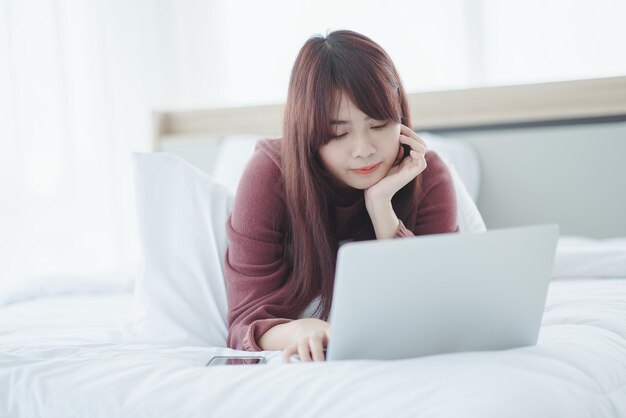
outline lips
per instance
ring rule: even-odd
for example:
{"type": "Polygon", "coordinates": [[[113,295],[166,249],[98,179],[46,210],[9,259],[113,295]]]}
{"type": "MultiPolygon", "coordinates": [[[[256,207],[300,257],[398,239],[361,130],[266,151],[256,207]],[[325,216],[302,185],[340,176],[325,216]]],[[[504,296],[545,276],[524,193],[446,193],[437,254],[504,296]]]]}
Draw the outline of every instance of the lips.
{"type": "Polygon", "coordinates": [[[357,169],[356,169],[351,170],[359,174],[368,174],[376,170],[382,163],[383,162],[379,162],[379,163],[372,165],[373,166],[364,167],[357,169]]]}

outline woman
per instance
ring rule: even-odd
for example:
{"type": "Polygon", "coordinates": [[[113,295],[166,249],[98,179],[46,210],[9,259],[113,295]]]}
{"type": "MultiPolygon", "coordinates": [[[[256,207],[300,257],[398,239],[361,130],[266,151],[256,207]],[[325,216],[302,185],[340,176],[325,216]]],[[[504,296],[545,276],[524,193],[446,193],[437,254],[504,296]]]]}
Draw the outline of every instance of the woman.
{"type": "Polygon", "coordinates": [[[282,350],[286,363],[294,353],[303,361],[322,361],[330,336],[328,318],[332,300],[334,272],[338,247],[346,241],[397,238],[429,234],[457,232],[455,195],[450,173],[437,154],[427,150],[424,141],[412,130],[407,100],[401,81],[393,64],[383,49],[367,37],[351,31],[335,31],[325,37],[315,36],[306,42],[299,53],[292,71],[283,122],[283,138],[260,140],[240,180],[231,216],[227,223],[228,246],[225,262],[229,311],[228,347],[250,351],[282,350]]]}

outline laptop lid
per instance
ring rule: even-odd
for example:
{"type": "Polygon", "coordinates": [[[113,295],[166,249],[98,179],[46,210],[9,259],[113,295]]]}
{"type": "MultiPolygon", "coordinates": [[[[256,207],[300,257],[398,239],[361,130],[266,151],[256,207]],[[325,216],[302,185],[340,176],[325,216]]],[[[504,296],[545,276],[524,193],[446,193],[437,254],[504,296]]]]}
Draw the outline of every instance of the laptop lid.
{"type": "Polygon", "coordinates": [[[491,230],[478,233],[450,233],[395,239],[352,242],[339,247],[332,305],[329,318],[330,332],[327,360],[356,359],[397,359],[463,351],[506,349],[536,344],[544,308],[559,232],[557,223],[491,230]]]}

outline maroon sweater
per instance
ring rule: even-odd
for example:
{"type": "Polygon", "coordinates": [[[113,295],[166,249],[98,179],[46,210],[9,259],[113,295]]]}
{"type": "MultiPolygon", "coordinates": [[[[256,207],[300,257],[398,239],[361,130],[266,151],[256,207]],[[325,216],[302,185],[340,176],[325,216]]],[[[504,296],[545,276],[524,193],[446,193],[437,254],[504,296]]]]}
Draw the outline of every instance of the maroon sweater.
{"type": "MultiPolygon", "coordinates": [[[[229,243],[225,258],[225,275],[227,286],[229,330],[227,340],[228,347],[247,351],[262,351],[256,341],[271,327],[297,319],[299,313],[294,311],[285,298],[286,289],[282,284],[291,279],[287,263],[283,258],[283,242],[288,225],[284,196],[280,188],[280,139],[265,139],[258,142],[253,155],[248,163],[240,180],[231,214],[226,225],[229,243]]],[[[426,151],[427,168],[422,172],[422,186],[416,227],[409,230],[401,221],[395,238],[442,233],[458,232],[455,195],[452,177],[440,157],[433,151],[426,151]]],[[[363,190],[351,189],[354,191],[335,196],[333,207],[338,225],[348,225],[337,231],[338,242],[350,241],[352,237],[350,226],[372,221],[364,209],[363,190]]]]}

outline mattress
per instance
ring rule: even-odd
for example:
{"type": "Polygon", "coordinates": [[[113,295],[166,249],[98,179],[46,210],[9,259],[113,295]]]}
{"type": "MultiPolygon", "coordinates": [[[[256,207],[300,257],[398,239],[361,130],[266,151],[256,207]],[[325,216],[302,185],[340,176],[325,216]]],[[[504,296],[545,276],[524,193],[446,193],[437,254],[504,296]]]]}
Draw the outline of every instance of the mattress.
{"type": "Polygon", "coordinates": [[[24,300],[0,307],[0,417],[217,417],[361,417],[370,416],[417,417],[613,417],[626,417],[626,278],[606,279],[588,279],[553,280],[550,287],[538,345],[505,351],[459,353],[392,361],[373,361],[369,360],[282,364],[279,350],[262,352],[269,359],[265,365],[205,366],[212,356],[244,352],[218,347],[123,344],[118,328],[119,323],[131,317],[133,293],[71,294],[24,300]]]}

